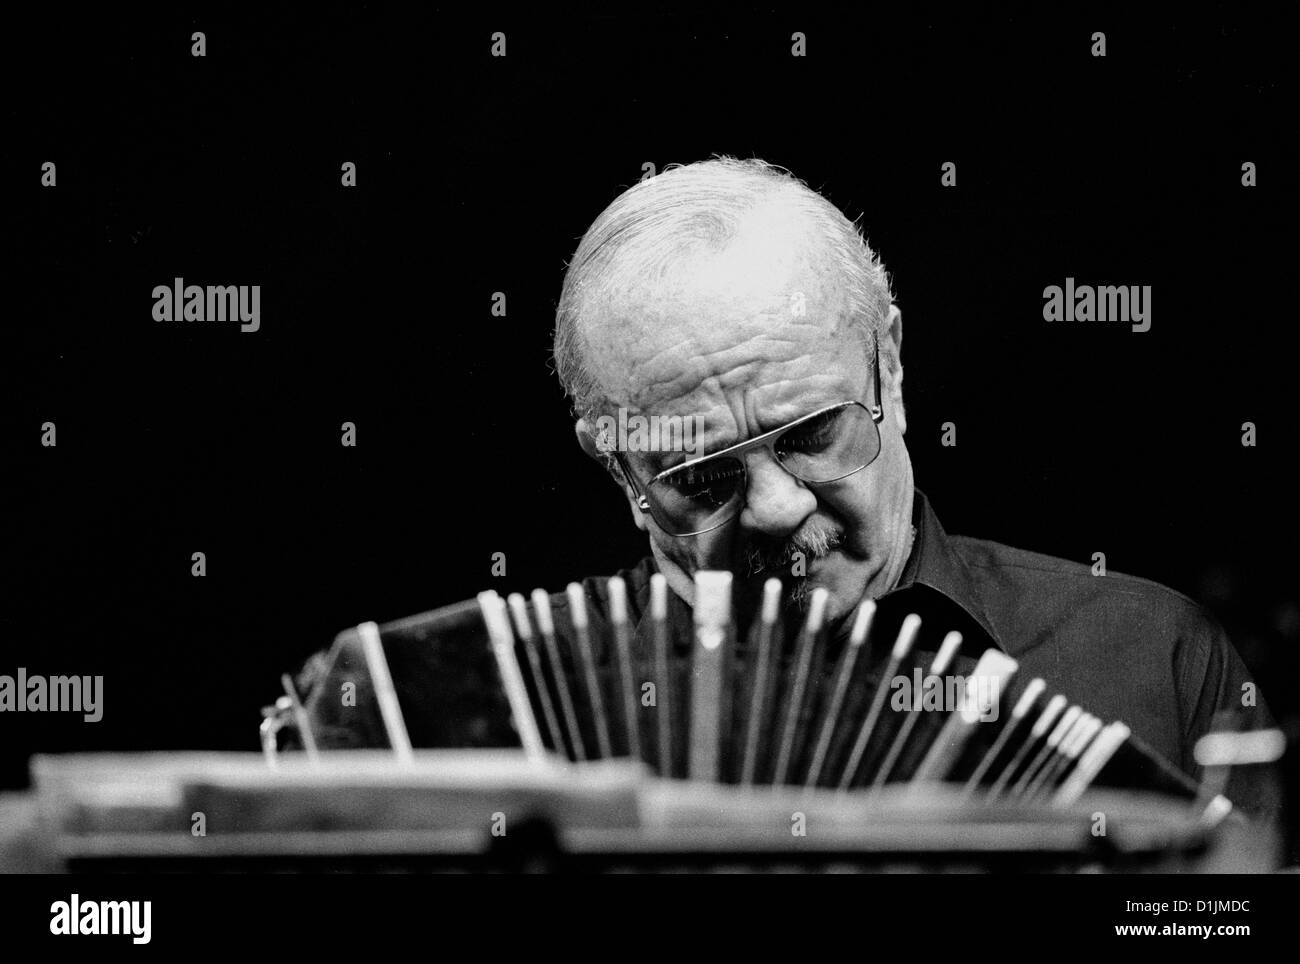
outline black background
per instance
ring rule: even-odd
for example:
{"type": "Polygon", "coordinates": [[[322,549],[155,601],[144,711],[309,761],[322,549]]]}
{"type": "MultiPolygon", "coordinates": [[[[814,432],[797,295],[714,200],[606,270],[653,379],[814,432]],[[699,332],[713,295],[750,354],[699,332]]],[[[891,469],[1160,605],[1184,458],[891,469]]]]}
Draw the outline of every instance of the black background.
{"type": "Polygon", "coordinates": [[[477,5],[474,13],[326,6],[235,19],[179,3],[162,13],[52,14],[5,31],[6,317],[4,321],[2,673],[105,675],[104,721],[91,725],[68,713],[0,717],[0,784],[21,785],[30,752],[78,749],[255,748],[259,708],[278,694],[278,675],[361,619],[390,620],[491,589],[523,591],[629,565],[646,550],[617,491],[573,443],[566,403],[549,368],[549,341],[565,263],[591,219],[643,170],[721,153],[761,157],[790,169],[861,222],[891,271],[904,315],[908,442],[918,478],[948,530],[996,540],[1152,578],[1206,603],[1225,623],[1280,717],[1295,718],[1300,617],[1294,488],[1295,62],[1290,25],[1260,11],[1207,7],[1147,22],[1096,7],[1048,17],[1020,9],[894,19],[875,9],[829,13],[765,6],[723,15],[645,7],[553,21],[477,5]],[[1091,284],[1152,285],[1153,327],[1044,323],[1042,289],[1069,276],[1091,284]],[[261,284],[262,328],[152,321],[152,288],[178,276],[193,284],[261,284]],[[40,164],[57,163],[57,188],[40,187],[40,164]],[[357,423],[358,447],[340,446],[341,422],[357,423]],[[207,33],[207,58],[190,56],[192,31],[207,33]],[[340,186],[342,162],[358,164],[358,187],[340,186]],[[507,57],[490,57],[492,32],[507,33],[507,57]],[[940,187],[942,162],[957,163],[957,187],[940,187]],[[57,423],[57,448],[39,445],[45,420],[57,423]],[[789,55],[793,31],[807,34],[807,57],[789,55]],[[1242,162],[1258,165],[1258,187],[1241,186],[1242,162]],[[1106,32],[1107,57],[1090,56],[1093,31],[1106,32]],[[208,576],[191,577],[192,552],[206,553],[208,576]],[[494,291],[507,293],[507,317],[490,315],[494,291]],[[945,421],[957,424],[957,447],[939,445],[945,421]],[[492,578],[492,553],[506,553],[507,577],[492,578]],[[1258,446],[1241,446],[1244,421],[1257,425],[1258,446]]]}

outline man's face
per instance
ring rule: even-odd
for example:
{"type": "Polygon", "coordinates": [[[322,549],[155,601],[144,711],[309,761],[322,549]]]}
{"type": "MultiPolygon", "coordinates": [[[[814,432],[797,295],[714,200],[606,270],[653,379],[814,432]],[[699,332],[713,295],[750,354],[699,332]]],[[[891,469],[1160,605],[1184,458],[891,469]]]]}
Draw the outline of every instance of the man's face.
{"type": "MultiPolygon", "coordinates": [[[[614,406],[626,409],[627,415],[702,417],[704,432],[693,453],[625,453],[627,463],[641,485],[664,468],[751,438],[826,406],[853,399],[869,405],[875,400],[869,344],[852,326],[836,271],[759,226],[721,252],[693,258],[652,282],[636,279],[591,312],[587,331],[588,359],[614,406]]],[[[747,453],[748,492],[739,516],[716,531],[686,538],[668,535],[633,503],[633,518],[650,536],[653,553],[675,591],[693,603],[693,575],[699,568],[728,569],[736,573],[738,599],[751,606],[767,577],[776,576],[801,596],[817,586],[829,590],[827,617],[831,622],[845,618],[865,595],[879,596],[893,587],[910,551],[912,475],[903,435],[906,427],[900,395],[901,369],[882,362],[884,420],[880,423],[881,453],[870,466],[836,483],[812,486],[795,479],[763,449],[747,453]],[[796,577],[797,551],[802,553],[807,580],[796,577]]],[[[898,331],[892,330],[880,342],[886,362],[897,358],[898,331]]]]}

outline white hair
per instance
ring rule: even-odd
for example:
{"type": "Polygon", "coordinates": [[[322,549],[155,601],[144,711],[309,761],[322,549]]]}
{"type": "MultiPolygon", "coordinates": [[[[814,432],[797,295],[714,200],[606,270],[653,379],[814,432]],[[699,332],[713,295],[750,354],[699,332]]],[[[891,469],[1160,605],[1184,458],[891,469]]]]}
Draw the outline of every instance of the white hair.
{"type": "Polygon", "coordinates": [[[838,271],[851,319],[870,347],[872,334],[885,331],[893,299],[888,274],[857,226],[835,206],[788,171],[758,159],[742,160],[723,156],[687,165],[674,165],[624,191],[591,223],[567,269],[557,312],[553,351],[556,372],[579,417],[590,419],[606,405],[605,393],[586,361],[586,310],[618,287],[620,279],[652,279],[693,252],[721,252],[736,235],[744,218],[761,205],[780,205],[792,215],[788,223],[799,225],[804,239],[838,271]]]}

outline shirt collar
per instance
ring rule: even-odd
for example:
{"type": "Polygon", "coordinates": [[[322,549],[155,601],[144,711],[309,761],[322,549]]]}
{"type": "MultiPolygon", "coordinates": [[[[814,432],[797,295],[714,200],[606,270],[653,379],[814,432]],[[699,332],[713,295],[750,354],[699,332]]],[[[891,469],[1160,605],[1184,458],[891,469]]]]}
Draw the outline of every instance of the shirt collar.
{"type": "Polygon", "coordinates": [[[918,489],[914,489],[913,522],[915,533],[911,554],[897,586],[887,595],[917,586],[922,586],[939,593],[965,611],[987,634],[996,647],[1005,652],[1006,648],[996,634],[981,602],[981,598],[969,569],[958,554],[925,495],[918,489]]]}

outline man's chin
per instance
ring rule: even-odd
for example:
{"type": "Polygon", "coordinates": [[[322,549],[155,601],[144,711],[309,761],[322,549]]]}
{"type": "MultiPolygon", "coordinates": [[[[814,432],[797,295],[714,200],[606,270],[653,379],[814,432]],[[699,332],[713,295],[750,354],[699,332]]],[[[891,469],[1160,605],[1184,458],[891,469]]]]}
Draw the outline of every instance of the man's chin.
{"type": "Polygon", "coordinates": [[[870,575],[864,576],[856,566],[838,553],[832,553],[832,558],[818,559],[818,565],[810,567],[810,573],[802,578],[796,578],[786,589],[788,604],[804,615],[808,612],[813,593],[820,588],[828,591],[823,617],[824,623],[831,626],[837,625],[852,613],[867,594],[870,584],[870,575]]]}
{"type": "Polygon", "coordinates": [[[857,598],[850,600],[839,598],[846,593],[847,574],[841,571],[844,560],[834,551],[827,556],[811,561],[806,574],[793,574],[787,570],[766,570],[750,575],[743,581],[745,600],[743,604],[757,609],[762,599],[765,583],[772,578],[780,580],[782,587],[782,611],[807,614],[815,589],[826,588],[828,595],[825,617],[828,621],[836,621],[857,604],[857,598]]]}

